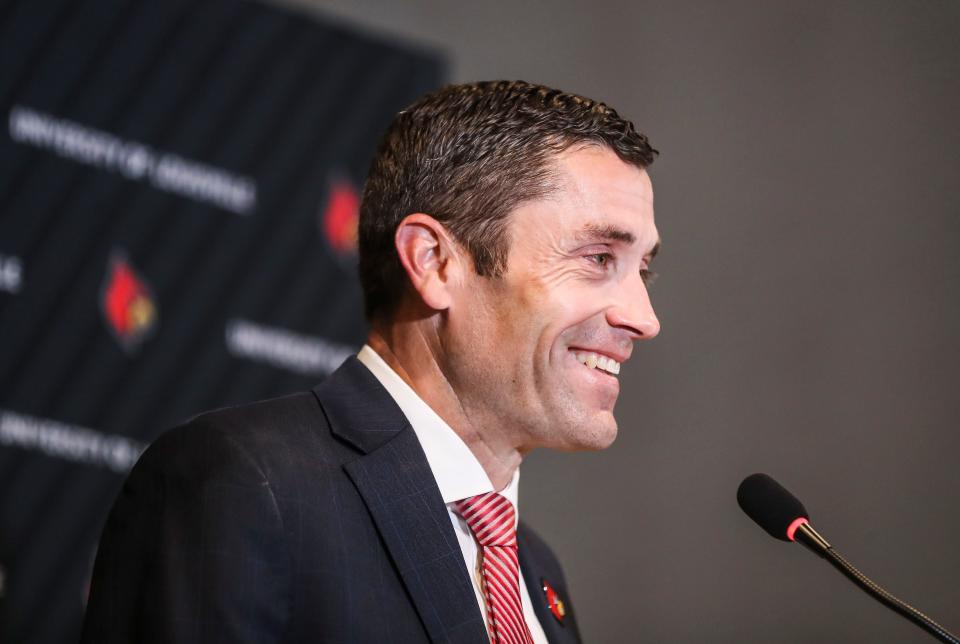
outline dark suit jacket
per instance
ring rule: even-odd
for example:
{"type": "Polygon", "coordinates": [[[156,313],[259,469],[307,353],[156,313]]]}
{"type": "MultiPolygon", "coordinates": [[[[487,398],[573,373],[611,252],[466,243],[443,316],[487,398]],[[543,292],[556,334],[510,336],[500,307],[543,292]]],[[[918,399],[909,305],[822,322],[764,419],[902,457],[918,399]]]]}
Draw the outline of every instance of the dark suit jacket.
{"type": "MultiPolygon", "coordinates": [[[[108,518],[97,555],[83,635],[85,644],[133,643],[414,642],[482,643],[489,640],[446,508],[414,431],[388,393],[359,361],[352,358],[325,382],[307,393],[209,413],[165,434],[148,449],[129,476],[108,518]]],[[[541,623],[551,643],[578,643],[579,636],[561,567],[546,545],[521,522],[518,534],[520,564],[541,623]],[[540,583],[545,578],[566,602],[567,614],[561,625],[549,612],[540,583]]]]}

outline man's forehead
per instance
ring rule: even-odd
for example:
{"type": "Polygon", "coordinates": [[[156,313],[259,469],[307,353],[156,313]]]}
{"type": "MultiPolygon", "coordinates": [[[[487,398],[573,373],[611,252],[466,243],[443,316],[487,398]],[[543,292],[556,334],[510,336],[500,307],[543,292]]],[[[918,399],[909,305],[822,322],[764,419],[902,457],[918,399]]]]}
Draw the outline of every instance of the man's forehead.
{"type": "Polygon", "coordinates": [[[597,144],[586,144],[579,146],[575,146],[554,155],[550,162],[551,169],[558,186],[565,186],[569,189],[577,190],[584,181],[589,182],[605,181],[611,185],[619,185],[621,189],[636,192],[643,195],[644,199],[652,202],[653,196],[652,182],[646,168],[623,160],[611,149],[597,144]]]}
{"type": "Polygon", "coordinates": [[[612,150],[597,146],[587,146],[567,150],[554,156],[550,180],[551,188],[544,194],[520,205],[513,215],[521,213],[530,217],[512,218],[511,227],[518,226],[532,239],[544,237],[582,243],[613,243],[634,248],[645,256],[652,256],[659,239],[654,221],[652,184],[644,168],[622,161],[612,150]]]}
{"type": "Polygon", "coordinates": [[[612,206],[618,209],[654,208],[654,192],[652,182],[645,168],[623,161],[611,149],[592,147],[568,150],[555,157],[552,170],[553,196],[561,200],[565,198],[574,200],[584,206],[598,207],[602,205],[612,206]]]}

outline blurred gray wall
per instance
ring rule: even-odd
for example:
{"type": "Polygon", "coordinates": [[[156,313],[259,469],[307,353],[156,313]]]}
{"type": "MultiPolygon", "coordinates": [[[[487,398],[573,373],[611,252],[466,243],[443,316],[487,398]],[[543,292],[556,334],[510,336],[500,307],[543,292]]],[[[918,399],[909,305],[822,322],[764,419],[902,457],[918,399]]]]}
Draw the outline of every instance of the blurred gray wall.
{"type": "Polygon", "coordinates": [[[960,633],[960,467],[960,367],[960,124],[960,2],[915,0],[844,2],[691,1],[460,3],[419,0],[285,0],[318,14],[446,52],[454,81],[519,77],[604,99],[634,121],[663,153],[652,169],[663,248],[653,295],[664,328],[659,338],[635,352],[622,377],[619,438],[610,450],[595,454],[533,453],[523,467],[521,512],[549,539],[564,561],[585,637],[590,642],[924,642],[930,639],[868,598],[800,547],[773,541],[742,516],[734,501],[737,484],[748,473],[767,470],[803,499],[822,533],[867,573],[960,633]]]}

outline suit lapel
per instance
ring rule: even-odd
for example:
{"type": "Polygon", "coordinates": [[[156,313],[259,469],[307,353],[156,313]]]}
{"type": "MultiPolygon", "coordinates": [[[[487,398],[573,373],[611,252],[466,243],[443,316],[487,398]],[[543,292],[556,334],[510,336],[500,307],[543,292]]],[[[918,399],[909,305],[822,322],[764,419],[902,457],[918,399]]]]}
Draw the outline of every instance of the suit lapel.
{"type": "Polygon", "coordinates": [[[485,626],[447,510],[416,435],[393,400],[376,379],[357,359],[351,358],[329,379],[313,390],[326,413],[332,432],[356,447],[364,454],[343,466],[363,499],[432,641],[437,643],[488,642],[485,626]]]}
{"type": "Polygon", "coordinates": [[[548,605],[542,583],[546,574],[549,583],[562,592],[564,589],[557,587],[560,578],[549,579],[551,575],[539,561],[531,540],[527,538],[522,522],[518,531],[518,550],[520,567],[532,602],[535,614],[544,631],[548,641],[552,644],[578,644],[580,640],[578,628],[572,615],[568,614],[561,623],[553,615],[548,605]]]}

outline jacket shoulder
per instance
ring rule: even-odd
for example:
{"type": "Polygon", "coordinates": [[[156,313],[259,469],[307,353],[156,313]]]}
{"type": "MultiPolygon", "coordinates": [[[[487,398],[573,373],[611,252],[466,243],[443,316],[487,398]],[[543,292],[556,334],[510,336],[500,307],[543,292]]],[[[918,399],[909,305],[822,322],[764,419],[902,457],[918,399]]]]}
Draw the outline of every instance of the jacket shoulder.
{"type": "Polygon", "coordinates": [[[310,393],[203,414],[165,433],[146,450],[125,482],[106,522],[97,555],[84,629],[84,642],[189,642],[272,641],[275,634],[284,633],[291,618],[289,602],[295,571],[290,551],[289,517],[284,515],[281,494],[287,485],[286,470],[280,466],[308,425],[316,425],[317,411],[310,412],[310,393]]]}
{"type": "Polygon", "coordinates": [[[162,434],[146,451],[135,469],[154,468],[177,471],[192,478],[196,475],[217,473],[227,469],[254,469],[262,478],[270,480],[299,461],[298,455],[309,453],[314,461],[331,451],[324,444],[331,440],[328,424],[314,396],[309,391],[277,398],[205,412],[162,434]]]}

